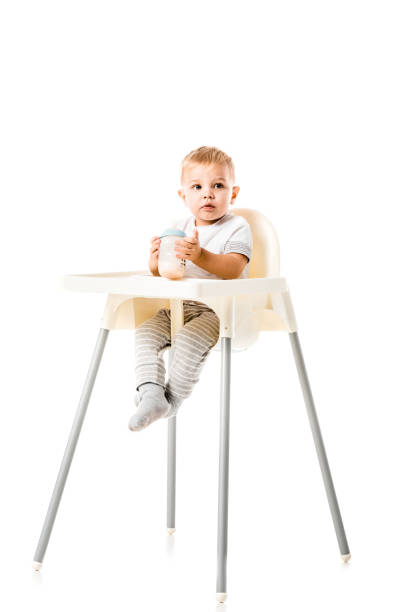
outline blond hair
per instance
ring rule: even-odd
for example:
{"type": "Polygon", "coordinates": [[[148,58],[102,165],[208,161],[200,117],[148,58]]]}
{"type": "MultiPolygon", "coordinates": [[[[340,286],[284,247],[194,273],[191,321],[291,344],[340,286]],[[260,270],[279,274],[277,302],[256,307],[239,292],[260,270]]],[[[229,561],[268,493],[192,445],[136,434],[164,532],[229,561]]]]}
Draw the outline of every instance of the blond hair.
{"type": "Polygon", "coordinates": [[[215,147],[202,146],[192,151],[183,158],[181,165],[181,182],[183,182],[183,177],[184,169],[187,165],[195,163],[207,165],[218,164],[226,165],[230,171],[233,182],[235,182],[235,168],[232,159],[226,153],[215,147]]]}

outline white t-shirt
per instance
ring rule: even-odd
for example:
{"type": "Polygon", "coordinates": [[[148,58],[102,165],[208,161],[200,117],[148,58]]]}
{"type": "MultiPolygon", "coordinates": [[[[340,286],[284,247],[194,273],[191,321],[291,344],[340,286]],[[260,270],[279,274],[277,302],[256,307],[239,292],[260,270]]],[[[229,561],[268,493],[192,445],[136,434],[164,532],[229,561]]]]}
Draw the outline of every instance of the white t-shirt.
{"type": "MultiPolygon", "coordinates": [[[[195,218],[192,214],[190,217],[176,221],[174,227],[185,232],[188,237],[193,236],[193,230],[198,229],[200,246],[211,252],[216,254],[241,253],[247,257],[248,261],[241,274],[238,278],[249,278],[249,262],[252,256],[252,236],[249,224],[243,217],[228,213],[216,222],[210,225],[201,226],[195,227],[195,218]]],[[[186,259],[186,266],[184,278],[210,278],[221,279],[217,275],[213,274],[194,264],[194,263],[186,259]]]]}

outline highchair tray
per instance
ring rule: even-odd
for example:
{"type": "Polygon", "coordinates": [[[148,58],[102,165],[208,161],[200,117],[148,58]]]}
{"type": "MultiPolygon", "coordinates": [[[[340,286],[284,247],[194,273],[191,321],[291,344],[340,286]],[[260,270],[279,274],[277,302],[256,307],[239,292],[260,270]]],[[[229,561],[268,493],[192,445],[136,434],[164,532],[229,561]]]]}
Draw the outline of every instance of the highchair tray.
{"type": "Polygon", "coordinates": [[[149,297],[198,300],[207,297],[234,296],[256,294],[281,293],[287,290],[286,281],[283,277],[265,278],[235,279],[224,279],[226,280],[192,278],[177,280],[171,280],[162,277],[154,276],[147,271],[132,271],[128,272],[116,272],[69,275],[63,277],[63,287],[68,290],[88,292],[102,292],[110,294],[118,294],[139,297],[149,297]]]}

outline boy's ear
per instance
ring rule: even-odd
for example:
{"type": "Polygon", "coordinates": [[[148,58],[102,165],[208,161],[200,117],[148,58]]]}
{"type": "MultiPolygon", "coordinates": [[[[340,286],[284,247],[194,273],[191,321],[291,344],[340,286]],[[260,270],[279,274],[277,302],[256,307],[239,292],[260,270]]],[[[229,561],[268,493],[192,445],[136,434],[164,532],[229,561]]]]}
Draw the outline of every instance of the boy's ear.
{"type": "Polygon", "coordinates": [[[178,194],[181,199],[185,202],[185,197],[184,188],[183,190],[182,188],[178,190],[178,194]]]}
{"type": "Polygon", "coordinates": [[[238,186],[234,186],[233,185],[231,198],[230,205],[232,205],[234,204],[238,194],[240,190],[240,187],[238,186]]]}

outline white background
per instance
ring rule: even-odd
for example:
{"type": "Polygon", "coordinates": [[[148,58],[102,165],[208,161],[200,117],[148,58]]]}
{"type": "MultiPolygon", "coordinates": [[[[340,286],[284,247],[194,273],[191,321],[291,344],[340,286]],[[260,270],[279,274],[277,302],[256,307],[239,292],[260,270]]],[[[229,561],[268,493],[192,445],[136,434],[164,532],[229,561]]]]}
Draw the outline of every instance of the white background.
{"type": "Polygon", "coordinates": [[[215,594],[219,392],[219,353],[211,353],[200,381],[178,415],[177,532],[171,541],[165,529],[167,421],[159,421],[141,433],[131,434],[126,426],[133,409],[134,382],[132,333],[111,333],[40,576],[32,574],[31,563],[97,335],[105,299],[102,294],[67,293],[59,285],[63,274],[145,269],[151,237],[186,211],[177,195],[180,159],[202,144],[218,146],[234,158],[240,190],[237,205],[261,210],[273,222],[281,243],[281,272],[289,282],[306,363],[353,558],[348,567],[341,563],[288,338],[284,333],[264,333],[256,345],[233,356],[232,378],[228,598],[225,610],[331,611],[380,609],[407,610],[408,594],[402,583],[407,576],[407,337],[406,244],[408,101],[406,3],[393,1],[227,2],[21,1],[2,1],[0,14],[1,100],[1,373],[2,416],[0,430],[1,502],[1,609],[9,611],[132,610],[214,610],[215,594]]]}

